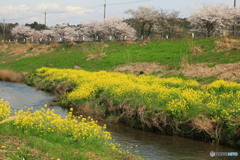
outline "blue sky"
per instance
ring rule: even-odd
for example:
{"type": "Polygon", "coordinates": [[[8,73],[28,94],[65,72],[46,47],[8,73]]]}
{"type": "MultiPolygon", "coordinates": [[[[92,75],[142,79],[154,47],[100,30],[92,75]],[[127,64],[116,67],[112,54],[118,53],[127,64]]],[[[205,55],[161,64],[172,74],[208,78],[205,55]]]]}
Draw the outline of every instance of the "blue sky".
{"type": "MultiPolygon", "coordinates": [[[[40,23],[44,23],[44,16],[43,12],[46,10],[48,12],[61,12],[59,13],[47,13],[47,25],[53,25],[59,23],[63,23],[78,24],[84,22],[86,22],[103,19],[103,5],[105,0],[5,0],[0,1],[0,22],[5,18],[7,23],[8,22],[14,23],[17,22],[21,24],[30,23],[36,21],[40,23]]],[[[129,16],[123,13],[128,9],[135,9],[139,6],[149,6],[161,9],[168,10],[175,10],[180,11],[181,17],[186,17],[190,16],[192,12],[197,11],[199,7],[203,4],[219,4],[223,3],[233,7],[234,0],[144,0],[106,0],[107,4],[107,17],[127,17],[129,16]],[[116,4],[118,3],[127,3],[125,4],[116,4]]],[[[240,2],[237,1],[237,6],[240,6],[240,2]]]]}

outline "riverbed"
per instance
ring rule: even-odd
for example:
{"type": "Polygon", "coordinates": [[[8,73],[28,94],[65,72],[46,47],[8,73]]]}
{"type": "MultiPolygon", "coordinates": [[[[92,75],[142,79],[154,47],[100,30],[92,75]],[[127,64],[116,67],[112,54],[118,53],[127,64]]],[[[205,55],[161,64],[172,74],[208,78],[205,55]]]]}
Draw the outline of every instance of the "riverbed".
{"type": "MultiPolygon", "coordinates": [[[[214,144],[191,140],[190,139],[182,138],[171,136],[165,136],[150,132],[134,129],[130,127],[126,126],[122,124],[108,124],[107,130],[111,133],[116,142],[121,144],[121,149],[128,150],[145,158],[151,160],[211,160],[210,153],[211,151],[218,152],[238,152],[240,155],[240,151],[238,150],[223,146],[214,144]]],[[[26,106],[30,107],[34,107],[34,110],[39,110],[43,106],[50,103],[55,96],[46,92],[35,89],[24,84],[13,83],[7,82],[0,82],[0,97],[9,102],[13,110],[17,110],[22,109],[26,106]]],[[[61,115],[64,117],[68,114],[68,110],[62,108],[58,106],[48,106],[56,111],[54,112],[61,115]]],[[[230,159],[235,160],[240,159],[239,155],[238,157],[215,157],[214,160],[219,159],[230,159]]]]}

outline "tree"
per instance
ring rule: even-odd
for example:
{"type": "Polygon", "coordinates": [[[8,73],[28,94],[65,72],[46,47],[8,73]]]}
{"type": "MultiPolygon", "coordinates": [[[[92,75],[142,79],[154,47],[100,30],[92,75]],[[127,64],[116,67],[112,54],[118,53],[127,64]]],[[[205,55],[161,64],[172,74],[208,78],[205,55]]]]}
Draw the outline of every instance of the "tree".
{"type": "Polygon", "coordinates": [[[78,32],[76,31],[74,27],[71,27],[67,24],[58,24],[56,25],[49,30],[51,30],[56,34],[56,38],[61,38],[62,41],[68,41],[75,40],[78,36],[78,32]]]}
{"type": "Polygon", "coordinates": [[[50,41],[54,39],[55,36],[56,38],[57,34],[52,30],[42,30],[41,32],[43,40],[46,41],[50,41]]]}
{"type": "Polygon", "coordinates": [[[44,24],[40,24],[40,23],[35,22],[31,24],[25,24],[25,26],[28,26],[32,28],[32,29],[39,30],[44,30],[46,28],[44,24]]]}
{"type": "Polygon", "coordinates": [[[12,39],[11,31],[12,29],[13,28],[18,25],[17,23],[13,24],[14,23],[0,23],[0,35],[4,35],[2,36],[3,40],[5,37],[6,40],[11,39],[12,39]]]}
{"type": "Polygon", "coordinates": [[[130,14],[132,17],[128,22],[132,23],[130,24],[132,25],[136,27],[137,28],[135,28],[140,35],[138,36],[143,36],[147,37],[150,36],[154,27],[154,25],[156,22],[156,18],[158,15],[158,11],[153,7],[147,7],[141,6],[136,10],[130,9],[124,12],[127,14],[130,14]]]}
{"type": "Polygon", "coordinates": [[[15,26],[13,29],[12,27],[11,33],[14,37],[22,40],[30,37],[31,36],[32,36],[33,29],[32,29],[28,26],[24,26],[19,25],[15,26]]]}
{"type": "Polygon", "coordinates": [[[159,9],[158,15],[156,19],[157,19],[156,28],[157,28],[156,31],[160,33],[161,33],[162,36],[168,35],[170,39],[171,38],[176,37],[176,33],[183,27],[181,23],[181,21],[179,17],[179,12],[174,10],[170,12],[171,11],[166,11],[161,9],[160,11],[159,9]]]}
{"type": "Polygon", "coordinates": [[[43,37],[42,33],[40,31],[33,29],[32,28],[31,32],[29,32],[28,38],[29,38],[34,41],[36,42],[41,41],[39,40],[43,38],[43,37]]]}
{"type": "Polygon", "coordinates": [[[208,36],[209,37],[213,35],[215,32],[216,34],[219,33],[224,32],[224,30],[229,30],[234,24],[239,14],[239,9],[237,8],[231,8],[223,4],[220,4],[212,6],[207,5],[203,5],[198,12],[193,13],[189,19],[188,20],[192,23],[190,24],[194,27],[194,31],[201,32],[208,36]]]}
{"type": "Polygon", "coordinates": [[[87,24],[81,25],[78,29],[80,35],[85,37],[85,40],[91,41],[98,40],[102,40],[104,41],[109,40],[110,35],[113,39],[118,40],[122,39],[124,36],[126,39],[127,40],[135,40],[136,38],[136,31],[130,26],[125,22],[123,18],[118,18],[114,17],[116,18],[108,18],[104,20],[100,21],[95,21],[87,24]]]}
{"type": "Polygon", "coordinates": [[[105,34],[105,30],[103,25],[104,24],[99,21],[95,21],[91,22],[87,24],[83,24],[81,28],[79,34],[80,32],[82,36],[84,36],[86,41],[94,41],[98,39],[99,41],[99,39],[103,39],[105,34]]]}
{"type": "Polygon", "coordinates": [[[116,18],[109,18],[104,20],[103,24],[105,31],[106,36],[112,36],[113,38],[118,40],[126,36],[126,39],[129,40],[135,40],[136,38],[136,30],[134,29],[125,22],[123,18],[118,18],[114,17],[116,18]]]}

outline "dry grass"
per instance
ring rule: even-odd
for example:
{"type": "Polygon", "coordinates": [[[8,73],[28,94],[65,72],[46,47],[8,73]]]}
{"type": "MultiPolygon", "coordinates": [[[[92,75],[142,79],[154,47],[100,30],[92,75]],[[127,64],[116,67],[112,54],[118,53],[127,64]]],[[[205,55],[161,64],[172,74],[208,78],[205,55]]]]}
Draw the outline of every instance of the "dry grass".
{"type": "Polygon", "coordinates": [[[193,123],[193,127],[200,131],[203,131],[207,133],[211,136],[215,135],[214,134],[214,128],[213,121],[209,120],[210,119],[204,118],[203,116],[201,117],[200,117],[196,119],[194,119],[192,123],[193,123]]]}
{"type": "Polygon", "coordinates": [[[191,47],[191,51],[192,55],[203,55],[204,54],[201,48],[202,47],[197,46],[192,48],[191,47]]]}
{"type": "Polygon", "coordinates": [[[44,45],[32,43],[21,44],[17,43],[11,43],[7,44],[1,44],[0,51],[1,52],[5,52],[13,54],[17,54],[17,55],[26,53],[28,51],[32,51],[37,53],[44,52],[51,47],[49,46],[51,45],[44,45]]]}
{"type": "Polygon", "coordinates": [[[24,82],[24,79],[22,73],[20,73],[13,71],[5,69],[4,70],[0,70],[0,81],[4,81],[15,82],[24,82]]]}
{"type": "Polygon", "coordinates": [[[185,68],[189,67],[189,56],[187,54],[184,54],[181,56],[180,65],[181,68],[185,68]]]}
{"type": "Polygon", "coordinates": [[[180,71],[180,72],[189,77],[208,77],[217,76],[217,78],[222,79],[226,78],[233,81],[240,80],[240,62],[235,62],[237,63],[220,64],[210,68],[210,67],[206,66],[208,65],[207,63],[203,63],[199,64],[191,65],[181,70],[180,71]]]}
{"type": "Polygon", "coordinates": [[[93,59],[97,60],[100,60],[107,56],[106,52],[106,48],[110,47],[108,46],[110,45],[103,43],[105,42],[95,42],[97,43],[92,43],[90,47],[83,47],[82,49],[82,53],[86,55],[87,59],[86,57],[86,61],[95,60],[93,59]]]}
{"type": "Polygon", "coordinates": [[[72,91],[73,88],[72,87],[70,83],[66,81],[65,81],[58,83],[55,88],[54,93],[57,95],[62,95],[68,92],[72,91]]]}
{"type": "Polygon", "coordinates": [[[85,60],[89,61],[94,59],[99,60],[100,60],[107,56],[105,53],[100,53],[95,55],[91,54],[87,55],[87,59],[85,60]]]}
{"type": "Polygon", "coordinates": [[[152,41],[148,40],[145,40],[143,41],[136,42],[134,41],[122,41],[121,44],[124,45],[128,46],[131,45],[136,45],[137,44],[142,47],[143,46],[145,46],[152,41]]]}
{"type": "Polygon", "coordinates": [[[74,41],[68,41],[67,44],[73,47],[77,45],[74,41]]]}
{"type": "Polygon", "coordinates": [[[240,79],[240,60],[239,62],[233,63],[219,64],[213,67],[208,67],[209,63],[203,63],[187,65],[189,63],[186,63],[186,65],[181,65],[182,67],[179,71],[173,70],[167,71],[163,73],[156,75],[160,77],[166,75],[174,75],[182,73],[183,74],[188,77],[201,77],[205,78],[210,77],[215,77],[219,79],[227,79],[233,81],[239,81],[240,79]]]}
{"type": "MultiPolygon", "coordinates": [[[[0,46],[0,52],[5,53],[7,53],[7,56],[12,58],[10,59],[13,60],[19,60],[25,58],[34,57],[39,55],[42,54],[48,53],[54,50],[58,45],[59,44],[54,43],[49,45],[33,43],[20,44],[18,43],[12,43],[4,44],[6,43],[1,43],[0,46]]],[[[7,62],[9,60],[4,60],[4,63],[5,61],[7,62]]],[[[4,59],[4,57],[2,58],[4,59]]]]}
{"type": "Polygon", "coordinates": [[[122,41],[121,44],[129,46],[127,45],[130,45],[138,44],[138,42],[130,41],[129,41],[122,41]]]}
{"type": "Polygon", "coordinates": [[[121,66],[116,67],[114,70],[114,72],[122,72],[126,73],[139,74],[140,72],[144,72],[144,74],[149,74],[155,72],[163,71],[166,70],[166,66],[160,65],[159,63],[153,62],[140,62],[136,63],[131,63],[121,66]]]}
{"type": "Polygon", "coordinates": [[[238,49],[240,49],[240,41],[238,40],[226,38],[222,39],[224,40],[216,41],[215,43],[215,47],[217,52],[219,52],[231,50],[235,48],[238,49]]]}

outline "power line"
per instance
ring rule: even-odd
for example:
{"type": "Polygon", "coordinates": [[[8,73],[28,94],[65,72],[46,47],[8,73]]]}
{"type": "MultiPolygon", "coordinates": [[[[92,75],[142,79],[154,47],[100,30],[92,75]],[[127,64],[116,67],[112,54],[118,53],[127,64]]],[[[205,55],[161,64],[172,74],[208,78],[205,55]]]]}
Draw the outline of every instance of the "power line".
{"type": "Polygon", "coordinates": [[[151,1],[153,0],[142,0],[130,2],[114,3],[109,3],[107,4],[106,1],[106,0],[105,1],[105,2],[103,6],[104,6],[104,20],[106,17],[106,9],[107,5],[122,5],[129,4],[139,3],[144,2],[151,1]]]}
{"type": "Polygon", "coordinates": [[[4,17],[5,21],[9,21],[22,20],[35,17],[40,15],[32,15],[34,16],[30,16],[19,18],[12,18],[14,19],[9,18],[5,19],[4,17]]]}
{"type": "Polygon", "coordinates": [[[46,30],[47,22],[47,14],[56,14],[63,13],[67,13],[69,12],[63,11],[58,11],[52,12],[54,11],[49,12],[48,10],[48,13],[45,9],[44,14],[44,22],[45,28],[46,30]]]}
{"type": "Polygon", "coordinates": [[[142,2],[153,1],[151,0],[142,0],[138,1],[128,2],[123,3],[125,2],[121,3],[111,3],[107,5],[117,5],[130,4],[138,3],[142,2]]]}

